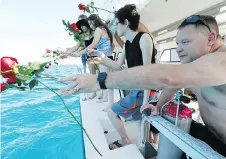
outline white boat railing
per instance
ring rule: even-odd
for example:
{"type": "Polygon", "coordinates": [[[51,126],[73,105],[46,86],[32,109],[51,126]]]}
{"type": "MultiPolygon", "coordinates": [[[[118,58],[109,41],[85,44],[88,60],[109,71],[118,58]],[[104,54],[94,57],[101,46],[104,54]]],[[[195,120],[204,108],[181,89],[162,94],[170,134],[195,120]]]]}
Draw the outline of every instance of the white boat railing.
{"type": "Polygon", "coordinates": [[[201,141],[197,139],[196,139],[187,133],[180,129],[163,118],[164,117],[158,116],[154,116],[150,117],[144,116],[141,123],[141,146],[144,147],[146,140],[146,124],[144,123],[148,122],[150,123],[156,128],[167,138],[174,144],[176,145],[184,152],[193,159],[225,159],[225,157],[224,157],[215,151],[206,144],[201,141]]]}

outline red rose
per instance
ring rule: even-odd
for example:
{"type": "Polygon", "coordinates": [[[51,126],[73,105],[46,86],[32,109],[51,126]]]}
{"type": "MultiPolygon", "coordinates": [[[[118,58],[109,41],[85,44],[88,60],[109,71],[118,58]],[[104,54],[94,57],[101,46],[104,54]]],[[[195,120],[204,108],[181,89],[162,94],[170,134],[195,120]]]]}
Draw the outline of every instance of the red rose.
{"type": "Polygon", "coordinates": [[[12,69],[14,65],[18,64],[18,62],[16,58],[10,57],[2,57],[1,60],[1,71],[3,72],[4,71],[11,70],[12,69]]]}
{"type": "Polygon", "coordinates": [[[7,78],[8,78],[13,75],[14,75],[14,71],[12,70],[8,70],[10,71],[1,72],[2,77],[7,78]]]}
{"type": "Polygon", "coordinates": [[[17,79],[18,78],[14,75],[10,77],[9,77],[7,81],[5,82],[9,84],[11,83],[14,83],[17,79]]]}
{"type": "Polygon", "coordinates": [[[51,50],[47,49],[46,48],[46,53],[51,53],[51,50]]]}
{"type": "Polygon", "coordinates": [[[82,32],[77,28],[74,30],[78,33],[82,32]]]}
{"type": "Polygon", "coordinates": [[[1,92],[5,90],[6,90],[5,83],[1,83],[1,87],[0,92],[1,92]]]}
{"type": "Polygon", "coordinates": [[[78,29],[76,24],[74,23],[72,23],[69,27],[74,30],[78,29]]]}
{"type": "Polygon", "coordinates": [[[48,69],[49,67],[49,65],[46,65],[45,68],[48,69]]]}
{"type": "Polygon", "coordinates": [[[85,5],[81,3],[78,5],[78,6],[80,10],[85,10],[85,5]]]}

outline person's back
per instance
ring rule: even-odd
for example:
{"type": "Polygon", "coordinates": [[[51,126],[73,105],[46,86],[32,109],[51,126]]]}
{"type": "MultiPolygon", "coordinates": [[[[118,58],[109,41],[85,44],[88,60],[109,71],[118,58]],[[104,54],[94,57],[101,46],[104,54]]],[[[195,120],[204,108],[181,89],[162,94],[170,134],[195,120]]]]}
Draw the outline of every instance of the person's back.
{"type": "Polygon", "coordinates": [[[94,38],[96,45],[96,49],[99,51],[103,52],[106,56],[110,57],[111,55],[112,49],[113,39],[112,35],[110,31],[107,27],[96,14],[93,14],[89,16],[88,21],[90,25],[90,26],[94,31],[95,29],[94,38]]]}
{"type": "Polygon", "coordinates": [[[106,56],[110,57],[111,55],[112,46],[110,38],[107,33],[106,29],[102,27],[99,28],[102,30],[102,33],[99,41],[97,45],[97,50],[102,51],[106,56]]]}

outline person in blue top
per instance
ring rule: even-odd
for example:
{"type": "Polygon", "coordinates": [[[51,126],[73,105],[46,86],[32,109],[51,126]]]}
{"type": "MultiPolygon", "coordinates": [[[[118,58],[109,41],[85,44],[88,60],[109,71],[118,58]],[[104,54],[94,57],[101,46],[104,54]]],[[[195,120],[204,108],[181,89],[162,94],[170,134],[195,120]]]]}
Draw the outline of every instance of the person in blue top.
{"type": "MultiPolygon", "coordinates": [[[[94,32],[90,27],[88,22],[87,17],[86,15],[80,15],[78,18],[78,22],[77,20],[76,24],[79,30],[81,30],[81,33],[79,34],[84,34],[88,35],[84,38],[84,41],[78,42],[77,42],[75,46],[71,48],[68,48],[65,52],[61,52],[61,58],[65,58],[70,57],[68,56],[74,57],[76,52],[78,52],[84,49],[85,48],[81,47],[81,42],[83,42],[85,47],[89,46],[92,42],[94,37],[93,36],[94,32]]],[[[82,56],[81,54],[81,58],[83,66],[84,73],[86,73],[86,72],[87,54],[83,54],[82,56]]],[[[91,74],[96,74],[96,70],[97,71],[94,65],[90,64],[88,64],[89,70],[91,74]]],[[[91,94],[88,98],[87,94],[84,94],[83,100],[92,99],[96,96],[96,92],[92,93],[91,94]]]]}
{"type": "MultiPolygon", "coordinates": [[[[95,30],[94,34],[94,38],[91,44],[88,46],[83,50],[74,54],[78,57],[80,56],[87,53],[87,49],[95,49],[98,51],[103,52],[105,56],[113,60],[112,54],[113,46],[113,37],[109,29],[106,24],[102,21],[98,15],[94,14],[93,14],[88,17],[88,22],[90,26],[91,29],[95,30]]],[[[112,99],[113,97],[112,90],[103,90],[102,94],[98,99],[97,101],[98,103],[107,102],[109,97],[113,103],[112,99]]],[[[99,65],[100,72],[109,72],[109,68],[104,66],[105,65],[99,65]]]]}

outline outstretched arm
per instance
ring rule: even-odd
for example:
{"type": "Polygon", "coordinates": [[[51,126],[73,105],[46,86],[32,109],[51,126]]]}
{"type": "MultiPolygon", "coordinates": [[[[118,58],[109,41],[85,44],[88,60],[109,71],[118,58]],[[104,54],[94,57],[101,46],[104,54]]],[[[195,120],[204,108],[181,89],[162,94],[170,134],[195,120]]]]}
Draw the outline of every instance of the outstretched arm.
{"type": "Polygon", "coordinates": [[[94,38],[92,42],[88,47],[87,45],[87,48],[84,49],[78,52],[77,52],[75,56],[81,56],[82,54],[86,54],[87,52],[87,50],[85,49],[95,49],[96,48],[98,43],[100,39],[102,34],[102,30],[100,28],[96,28],[95,32],[94,33],[94,38]]]}
{"type": "Polygon", "coordinates": [[[83,47],[79,47],[77,51],[70,54],[71,57],[78,57],[82,55],[83,54],[79,55],[79,52],[84,49],[83,47]]]}
{"type": "Polygon", "coordinates": [[[168,64],[150,64],[145,66],[137,67],[121,71],[109,73],[107,78],[106,83],[107,88],[112,89],[124,89],[128,90],[135,89],[150,89],[156,88],[160,89],[171,88],[184,88],[203,87],[219,85],[226,84],[226,52],[219,52],[217,53],[209,54],[202,57],[191,63],[185,64],[176,65],[168,64]]]}
{"type": "MultiPolygon", "coordinates": [[[[204,56],[191,63],[185,64],[176,65],[168,64],[151,64],[143,66],[137,67],[132,68],[120,71],[108,73],[106,81],[106,87],[109,89],[118,89],[133,90],[158,89],[164,89],[171,88],[169,89],[182,88],[190,88],[205,87],[216,86],[226,84],[226,52],[216,52],[204,56]]],[[[99,83],[97,81],[97,75],[86,74],[84,75],[78,75],[61,78],[61,81],[71,81],[72,84],[61,89],[62,92],[68,95],[86,92],[91,92],[96,91],[100,89],[99,83]]]]}
{"type": "Polygon", "coordinates": [[[65,51],[65,54],[70,54],[77,51],[79,48],[81,44],[80,42],[77,42],[75,46],[71,48],[67,49],[67,51],[65,51]]]}
{"type": "Polygon", "coordinates": [[[125,48],[123,48],[122,52],[118,59],[118,61],[114,61],[109,58],[108,57],[104,55],[105,54],[101,52],[96,50],[91,49],[89,50],[88,48],[88,52],[91,52],[87,54],[89,55],[92,56],[98,56],[99,58],[99,63],[104,65],[105,66],[114,70],[120,70],[120,69],[124,62],[126,57],[124,56],[126,56],[125,53],[125,48]]]}

